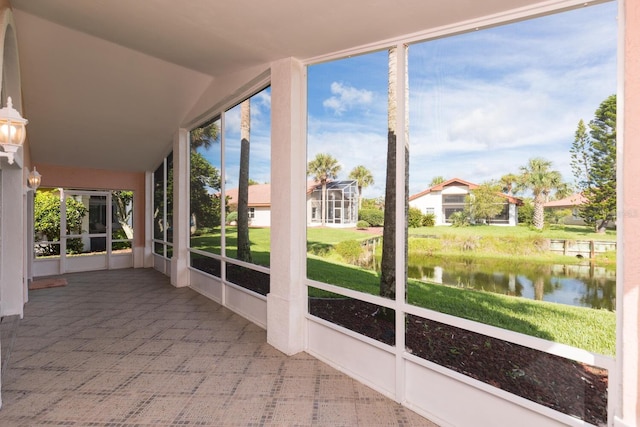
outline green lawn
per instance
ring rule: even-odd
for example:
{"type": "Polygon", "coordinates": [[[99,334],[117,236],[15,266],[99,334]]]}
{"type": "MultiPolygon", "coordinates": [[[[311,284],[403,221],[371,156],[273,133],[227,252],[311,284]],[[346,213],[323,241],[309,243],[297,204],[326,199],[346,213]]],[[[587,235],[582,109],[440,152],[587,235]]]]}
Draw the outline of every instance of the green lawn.
{"type": "MultiPolygon", "coordinates": [[[[607,355],[615,355],[616,331],[616,317],[615,312],[578,307],[494,294],[487,292],[457,288],[413,280],[408,280],[407,301],[414,305],[490,325],[607,355]]],[[[317,256],[308,255],[308,275],[310,279],[334,284],[350,289],[375,295],[379,293],[379,276],[372,271],[330,261],[317,256]]],[[[310,288],[309,296],[324,297],[336,296],[319,289],[310,288]]]]}
{"type": "MultiPolygon", "coordinates": [[[[422,307],[537,337],[607,355],[615,355],[615,312],[583,308],[494,294],[487,292],[450,287],[413,280],[408,280],[408,303],[422,307]]],[[[308,228],[307,237],[309,254],[307,258],[308,278],[375,295],[379,293],[379,275],[373,271],[342,263],[332,249],[334,245],[342,241],[366,239],[370,236],[352,229],[308,228]]],[[[519,236],[525,240],[545,238],[583,239],[614,240],[616,234],[608,231],[605,236],[588,232],[583,228],[550,229],[540,232],[523,227],[500,227],[481,226],[460,228],[438,227],[410,229],[410,235],[437,235],[439,239],[414,239],[418,241],[431,240],[441,240],[446,234],[462,240],[475,236],[482,236],[496,241],[511,242],[519,236]]],[[[254,263],[269,267],[270,239],[270,228],[254,228],[249,231],[254,263]]],[[[220,232],[191,237],[191,245],[205,251],[220,253],[220,232]]],[[[228,256],[235,257],[236,227],[227,227],[226,251],[228,256]]],[[[311,287],[309,291],[311,296],[336,296],[311,287]]]]}
{"type": "Polygon", "coordinates": [[[445,226],[409,228],[409,235],[426,235],[439,237],[444,235],[471,236],[513,237],[526,238],[536,237],[554,239],[586,240],[616,241],[616,230],[608,230],[604,233],[595,233],[590,227],[579,226],[552,225],[542,230],[537,230],[531,227],[522,225],[518,226],[502,226],[480,225],[478,226],[457,227],[445,226]]]}
{"type": "MultiPolygon", "coordinates": [[[[251,228],[250,232],[251,252],[254,264],[269,267],[270,263],[270,228],[251,228]]],[[[219,229],[209,233],[191,237],[190,243],[191,247],[204,251],[216,254],[221,254],[221,233],[219,229]]],[[[226,229],[226,256],[233,258],[237,258],[237,228],[229,226],[226,229]]]]}

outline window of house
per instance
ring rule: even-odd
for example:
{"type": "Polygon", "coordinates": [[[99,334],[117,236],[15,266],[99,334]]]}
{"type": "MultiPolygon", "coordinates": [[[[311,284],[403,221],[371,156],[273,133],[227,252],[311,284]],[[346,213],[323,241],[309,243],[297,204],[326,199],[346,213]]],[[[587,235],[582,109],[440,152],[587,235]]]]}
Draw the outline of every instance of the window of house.
{"type": "MultiPolygon", "coordinates": [[[[389,119],[387,105],[389,52],[385,50],[309,66],[308,71],[307,199],[307,275],[312,285],[309,289],[309,313],[390,345],[396,344],[393,332],[382,336],[373,334],[357,320],[357,314],[340,310],[356,306],[364,313],[384,313],[387,319],[395,318],[395,310],[380,303],[344,297],[324,287],[325,283],[369,295],[384,295],[383,304],[396,298],[383,284],[379,275],[367,273],[366,269],[375,269],[379,264],[380,238],[374,236],[369,245],[365,241],[373,236],[367,229],[380,230],[384,222],[392,224],[394,218],[385,216],[384,204],[379,203],[385,198],[389,119]],[[366,227],[357,226],[359,222],[366,223],[366,227]]],[[[385,276],[385,284],[394,280],[392,273],[385,276]]],[[[394,205],[392,201],[385,204],[390,210],[394,205]]]]}
{"type": "MultiPolygon", "coordinates": [[[[437,226],[428,230],[408,228],[409,242],[407,300],[412,306],[439,311],[468,320],[453,326],[436,322],[425,312],[417,310],[407,317],[406,348],[413,354],[593,424],[607,424],[607,391],[609,361],[600,355],[615,356],[615,278],[614,253],[597,255],[593,260],[600,272],[579,273],[583,259],[572,256],[557,257],[548,242],[555,240],[616,239],[614,229],[598,235],[593,227],[570,229],[534,212],[548,201],[569,196],[581,178],[574,175],[571,163],[579,123],[596,126],[597,109],[612,108],[615,117],[616,67],[616,3],[608,3],[409,45],[408,51],[410,127],[410,195],[426,190],[435,178],[460,180],[476,184],[470,195],[442,195],[442,209],[449,225],[444,232],[437,226]],[[572,372],[577,372],[597,390],[597,397],[576,383],[570,402],[560,395],[557,384],[572,382],[572,372]],[[593,357],[575,358],[570,351],[549,354],[550,343],[560,343],[591,352],[593,357]],[[522,334],[508,334],[508,342],[493,339],[485,324],[522,334]],[[506,365],[488,365],[498,353],[505,355],[506,365]],[[429,256],[415,256],[419,248],[429,248],[429,256]],[[583,28],[597,28],[596,32],[585,32],[583,28]]],[[[605,124],[599,130],[613,132],[605,124]]]]}
{"type": "MultiPolygon", "coordinates": [[[[173,155],[171,152],[163,161],[154,172],[153,177],[153,229],[154,253],[167,258],[171,258],[172,254],[173,230],[172,226],[173,210],[173,195],[171,190],[173,187],[173,155]]],[[[121,230],[126,233],[125,229],[121,227],[121,230]]]]}
{"type": "Polygon", "coordinates": [[[222,124],[221,118],[217,117],[192,130],[189,135],[190,155],[190,219],[189,223],[190,243],[190,266],[217,277],[222,277],[221,248],[223,212],[226,208],[221,196],[222,188],[221,140],[222,124]]]}
{"type": "Polygon", "coordinates": [[[192,267],[264,296],[269,292],[270,234],[271,197],[270,174],[270,130],[271,126],[270,97],[270,88],[267,87],[238,104],[226,110],[223,115],[198,127],[191,131],[191,232],[190,247],[192,267]],[[257,216],[256,208],[249,205],[259,205],[264,207],[257,216]]]}
{"type": "Polygon", "coordinates": [[[34,196],[34,221],[35,253],[37,258],[57,256],[75,257],[95,254],[104,256],[110,250],[112,254],[131,254],[134,233],[133,220],[133,192],[128,190],[103,191],[99,190],[51,189],[41,188],[34,196]]]}
{"type": "MultiPolygon", "coordinates": [[[[556,258],[549,243],[555,236],[552,224],[540,224],[542,203],[563,196],[578,179],[572,175],[571,152],[580,120],[602,126],[604,133],[615,130],[595,117],[602,108],[609,118],[615,105],[616,78],[616,3],[606,3],[470,32],[308,66],[308,186],[307,268],[310,314],[393,346],[397,335],[404,334],[406,352],[594,425],[607,424],[607,384],[615,349],[615,267],[615,253],[595,257],[602,273],[580,273],[579,257],[556,258]],[[385,264],[381,231],[377,245],[367,246],[371,237],[357,234],[357,228],[334,222],[343,207],[327,189],[327,183],[346,179],[360,162],[372,175],[359,197],[358,219],[380,225],[397,222],[407,234],[406,248],[392,246],[394,265],[385,264]],[[384,205],[394,207],[406,200],[408,205],[443,213],[449,225],[426,226],[420,219],[400,218],[385,215],[384,205]],[[386,146],[394,143],[389,133],[406,144],[394,166],[408,165],[408,173],[392,173],[386,181],[386,146]],[[436,194],[431,188],[446,181],[473,183],[471,194],[436,194]],[[409,304],[401,306],[383,290],[387,274],[409,304]],[[407,104],[387,109],[390,86],[409,95],[407,104]],[[552,188],[540,188],[535,178],[544,174],[552,188]],[[396,331],[394,318],[403,315],[405,330],[396,331]],[[573,384],[570,399],[558,383],[573,384]],[[446,324],[433,311],[453,316],[446,324]],[[406,266],[407,276],[395,270],[397,264],[406,266]],[[581,380],[573,383],[572,372],[579,372],[581,380]],[[408,109],[408,121],[399,116],[408,109]],[[586,390],[581,381],[594,385],[586,390]]],[[[615,241],[615,230],[609,229],[600,237],[615,241]]]]}

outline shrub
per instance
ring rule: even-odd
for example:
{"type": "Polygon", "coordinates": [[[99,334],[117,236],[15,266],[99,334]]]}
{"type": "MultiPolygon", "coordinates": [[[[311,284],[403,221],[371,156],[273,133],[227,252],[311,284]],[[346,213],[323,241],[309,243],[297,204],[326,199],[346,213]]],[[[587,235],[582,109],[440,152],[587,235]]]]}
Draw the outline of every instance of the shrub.
{"type": "Polygon", "coordinates": [[[378,209],[361,209],[359,212],[359,219],[367,222],[370,226],[374,227],[378,227],[383,225],[384,221],[384,212],[378,209]]]}
{"type": "Polygon", "coordinates": [[[422,226],[422,221],[423,215],[420,209],[414,207],[410,207],[408,211],[408,227],[413,228],[417,228],[422,226]]]}
{"type": "Polygon", "coordinates": [[[431,213],[428,213],[422,216],[422,226],[427,227],[434,227],[435,225],[435,214],[431,213]]]}
{"type": "Polygon", "coordinates": [[[357,222],[357,226],[356,224],[357,229],[365,229],[369,227],[370,225],[367,221],[361,220],[357,222]]]}
{"type": "Polygon", "coordinates": [[[449,218],[453,227],[462,227],[470,225],[469,217],[468,216],[466,212],[462,211],[458,211],[451,214],[449,218]]]}
{"type": "Polygon", "coordinates": [[[354,264],[358,261],[363,253],[363,249],[359,242],[355,240],[347,240],[339,243],[334,247],[336,251],[345,261],[349,263],[354,264]]]}
{"type": "Polygon", "coordinates": [[[225,218],[226,220],[226,224],[228,225],[232,223],[237,221],[238,215],[237,211],[233,211],[233,212],[228,213],[225,218]]]}
{"type": "Polygon", "coordinates": [[[533,203],[529,200],[525,200],[523,205],[518,207],[518,223],[528,225],[533,225],[533,203]]]}

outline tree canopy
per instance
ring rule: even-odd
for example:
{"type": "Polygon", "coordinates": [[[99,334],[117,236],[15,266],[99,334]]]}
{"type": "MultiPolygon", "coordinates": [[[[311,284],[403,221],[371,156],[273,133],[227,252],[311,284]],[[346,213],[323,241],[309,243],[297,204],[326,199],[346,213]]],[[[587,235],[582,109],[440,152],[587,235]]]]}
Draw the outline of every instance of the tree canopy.
{"type": "Polygon", "coordinates": [[[358,192],[359,210],[362,206],[362,190],[375,182],[372,174],[370,170],[363,165],[358,165],[350,172],[349,177],[357,182],[358,192]]]}
{"type": "Polygon", "coordinates": [[[489,223],[504,210],[506,200],[501,194],[502,186],[496,182],[487,182],[480,185],[475,189],[471,191],[471,194],[466,197],[466,209],[470,218],[476,221],[483,220],[489,223]]]}
{"type": "Polygon", "coordinates": [[[581,119],[578,124],[571,150],[571,164],[573,173],[577,183],[587,201],[580,208],[580,213],[586,223],[599,232],[604,232],[608,224],[616,219],[616,206],[617,202],[616,187],[616,95],[611,95],[600,104],[588,126],[589,132],[581,119]]]}
{"type": "Polygon", "coordinates": [[[318,153],[315,158],[308,163],[307,174],[322,185],[326,184],[328,180],[336,179],[341,170],[341,166],[336,158],[329,154],[323,153],[318,153]]]}
{"type": "Polygon", "coordinates": [[[561,174],[557,171],[551,169],[552,162],[539,157],[530,159],[526,165],[520,168],[521,174],[519,180],[520,186],[531,191],[533,195],[534,214],[533,215],[533,224],[535,228],[540,229],[544,228],[544,205],[549,199],[551,194],[556,190],[564,187],[561,174]]]}
{"type": "Polygon", "coordinates": [[[215,227],[221,225],[221,199],[219,194],[221,186],[221,182],[220,171],[212,165],[199,153],[191,151],[191,158],[190,189],[190,211],[196,226],[207,227],[215,227]]]}
{"type": "Polygon", "coordinates": [[[218,120],[214,120],[204,125],[194,129],[190,132],[191,146],[191,150],[195,152],[198,148],[202,148],[207,151],[213,144],[213,143],[218,142],[219,136],[219,131],[218,120]]]}
{"type": "MultiPolygon", "coordinates": [[[[190,146],[191,150],[190,161],[190,211],[192,219],[192,226],[199,227],[215,227],[221,225],[221,175],[219,169],[213,166],[197,149],[207,150],[218,141],[220,129],[218,120],[214,120],[190,131],[190,146]]],[[[171,175],[167,186],[172,188],[173,180],[171,175]]]]}
{"type": "Polygon", "coordinates": [[[321,212],[321,224],[324,225],[326,217],[326,185],[329,180],[336,179],[341,169],[341,167],[337,159],[329,154],[323,153],[318,153],[315,158],[308,163],[307,174],[313,177],[313,179],[322,185],[321,212]]]}
{"type": "Polygon", "coordinates": [[[112,202],[115,207],[115,218],[125,234],[124,238],[133,239],[132,214],[133,216],[133,198],[134,196],[133,191],[125,190],[112,191],[112,202]]]}
{"type": "Polygon", "coordinates": [[[433,177],[429,185],[429,187],[433,187],[434,186],[442,183],[445,182],[445,178],[442,176],[437,176],[433,177]]]}

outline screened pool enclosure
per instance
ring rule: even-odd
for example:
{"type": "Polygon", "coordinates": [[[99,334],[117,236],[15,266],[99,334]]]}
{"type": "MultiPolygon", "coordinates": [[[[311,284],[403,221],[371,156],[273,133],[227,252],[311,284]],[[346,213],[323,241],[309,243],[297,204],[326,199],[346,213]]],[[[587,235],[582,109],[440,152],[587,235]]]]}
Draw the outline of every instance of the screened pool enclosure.
{"type": "Polygon", "coordinates": [[[357,182],[354,180],[344,180],[327,182],[323,192],[323,185],[320,184],[312,188],[309,198],[310,208],[310,225],[329,225],[346,227],[355,226],[358,220],[358,193],[357,182]],[[324,210],[322,207],[324,201],[324,210]]]}

